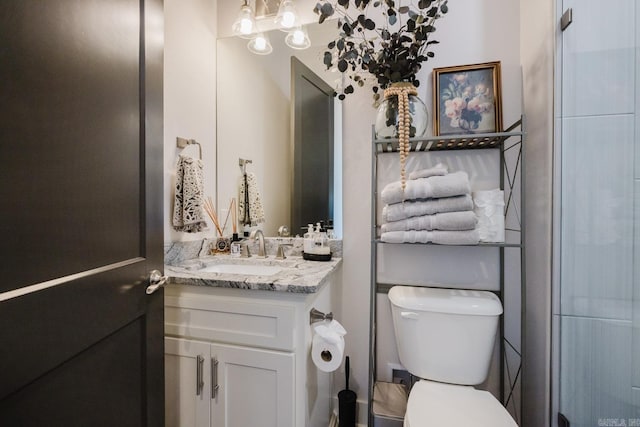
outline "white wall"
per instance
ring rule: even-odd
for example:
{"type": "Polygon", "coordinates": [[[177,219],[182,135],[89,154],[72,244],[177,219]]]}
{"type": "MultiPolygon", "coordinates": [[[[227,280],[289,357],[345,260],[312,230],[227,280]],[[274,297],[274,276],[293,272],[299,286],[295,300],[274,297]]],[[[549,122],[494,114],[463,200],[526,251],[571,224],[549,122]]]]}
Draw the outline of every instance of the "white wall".
{"type": "Polygon", "coordinates": [[[206,235],[210,235],[211,231],[190,234],[175,232],[171,226],[172,219],[176,161],[180,152],[195,157],[199,156],[197,146],[190,146],[183,150],[176,147],[176,136],[193,139],[201,144],[204,163],[204,180],[205,194],[216,198],[216,96],[215,87],[216,65],[216,0],[165,0],[164,103],[164,242],[201,239],[206,235]]]}

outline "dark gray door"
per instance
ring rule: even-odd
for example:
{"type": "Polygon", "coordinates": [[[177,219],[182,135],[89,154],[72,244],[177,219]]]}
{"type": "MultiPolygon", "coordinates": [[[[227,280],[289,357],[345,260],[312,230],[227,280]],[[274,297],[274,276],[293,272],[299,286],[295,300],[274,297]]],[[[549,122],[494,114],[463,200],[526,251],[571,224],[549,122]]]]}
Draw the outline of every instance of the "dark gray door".
{"type": "Polygon", "coordinates": [[[4,243],[0,263],[0,426],[163,426],[163,293],[145,294],[150,270],[162,268],[162,70],[163,10],[162,0],[1,0],[0,11],[0,233],[4,243]]]}
{"type": "Polygon", "coordinates": [[[309,223],[315,223],[322,220],[333,220],[333,212],[334,106],[334,90],[311,70],[296,58],[292,56],[292,94],[294,137],[294,176],[292,202],[291,229],[294,234],[302,234],[301,229],[309,223]]]}

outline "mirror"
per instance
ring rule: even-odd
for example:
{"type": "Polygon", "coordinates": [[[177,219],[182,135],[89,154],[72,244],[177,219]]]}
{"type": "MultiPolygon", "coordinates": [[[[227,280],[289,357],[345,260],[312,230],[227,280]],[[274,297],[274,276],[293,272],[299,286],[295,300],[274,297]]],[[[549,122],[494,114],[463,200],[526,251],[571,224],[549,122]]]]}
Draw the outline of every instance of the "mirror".
{"type": "MultiPolygon", "coordinates": [[[[247,49],[248,40],[237,37],[222,38],[217,40],[217,203],[220,213],[224,215],[232,197],[237,198],[243,177],[239,159],[252,160],[245,165],[247,173],[255,174],[265,220],[257,226],[268,236],[276,236],[279,226],[286,225],[294,236],[303,233],[293,221],[292,209],[301,204],[306,205],[298,188],[294,189],[294,177],[297,182],[316,182],[315,177],[332,173],[330,179],[321,179],[331,187],[326,193],[332,196],[325,202],[332,211],[336,234],[341,237],[341,135],[341,104],[331,96],[333,110],[333,148],[329,166],[320,170],[313,167],[295,168],[294,137],[301,127],[300,123],[314,119],[304,112],[301,120],[298,107],[297,127],[294,124],[296,105],[291,95],[302,92],[292,81],[293,63],[299,61],[330,87],[335,87],[341,73],[328,71],[321,60],[327,43],[335,37],[335,26],[315,23],[306,26],[312,45],[307,50],[294,50],[284,43],[286,32],[275,30],[265,33],[274,47],[270,55],[256,55],[247,49]]],[[[301,137],[301,145],[314,144],[308,137],[301,137]]],[[[305,217],[294,222],[314,221],[327,218],[309,218],[305,217]]],[[[306,145],[316,151],[318,145],[306,145]]]]}

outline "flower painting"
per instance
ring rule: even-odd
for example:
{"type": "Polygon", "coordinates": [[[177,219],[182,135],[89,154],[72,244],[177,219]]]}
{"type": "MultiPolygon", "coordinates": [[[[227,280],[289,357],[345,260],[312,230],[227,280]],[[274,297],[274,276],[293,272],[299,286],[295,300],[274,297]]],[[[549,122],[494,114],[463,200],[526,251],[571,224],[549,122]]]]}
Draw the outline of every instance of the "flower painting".
{"type": "Polygon", "coordinates": [[[450,135],[488,133],[501,131],[502,122],[501,118],[500,79],[500,62],[441,68],[433,69],[434,99],[434,135],[450,135]]]}

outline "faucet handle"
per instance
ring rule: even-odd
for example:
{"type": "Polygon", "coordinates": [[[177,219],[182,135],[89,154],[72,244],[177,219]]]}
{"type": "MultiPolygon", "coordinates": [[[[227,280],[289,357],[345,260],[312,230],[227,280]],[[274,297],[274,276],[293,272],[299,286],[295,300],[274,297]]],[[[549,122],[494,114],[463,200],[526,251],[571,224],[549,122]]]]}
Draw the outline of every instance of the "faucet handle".
{"type": "Polygon", "coordinates": [[[247,242],[245,242],[241,244],[241,255],[239,255],[243,258],[247,258],[252,256],[251,255],[247,242]]]}
{"type": "Polygon", "coordinates": [[[294,246],[291,244],[286,244],[282,243],[278,246],[276,258],[279,259],[286,259],[286,253],[285,255],[284,247],[289,246],[294,246]]]}
{"type": "Polygon", "coordinates": [[[280,226],[277,233],[278,235],[278,237],[289,237],[290,235],[290,233],[288,227],[285,225],[281,225],[283,226],[280,226]]]}

